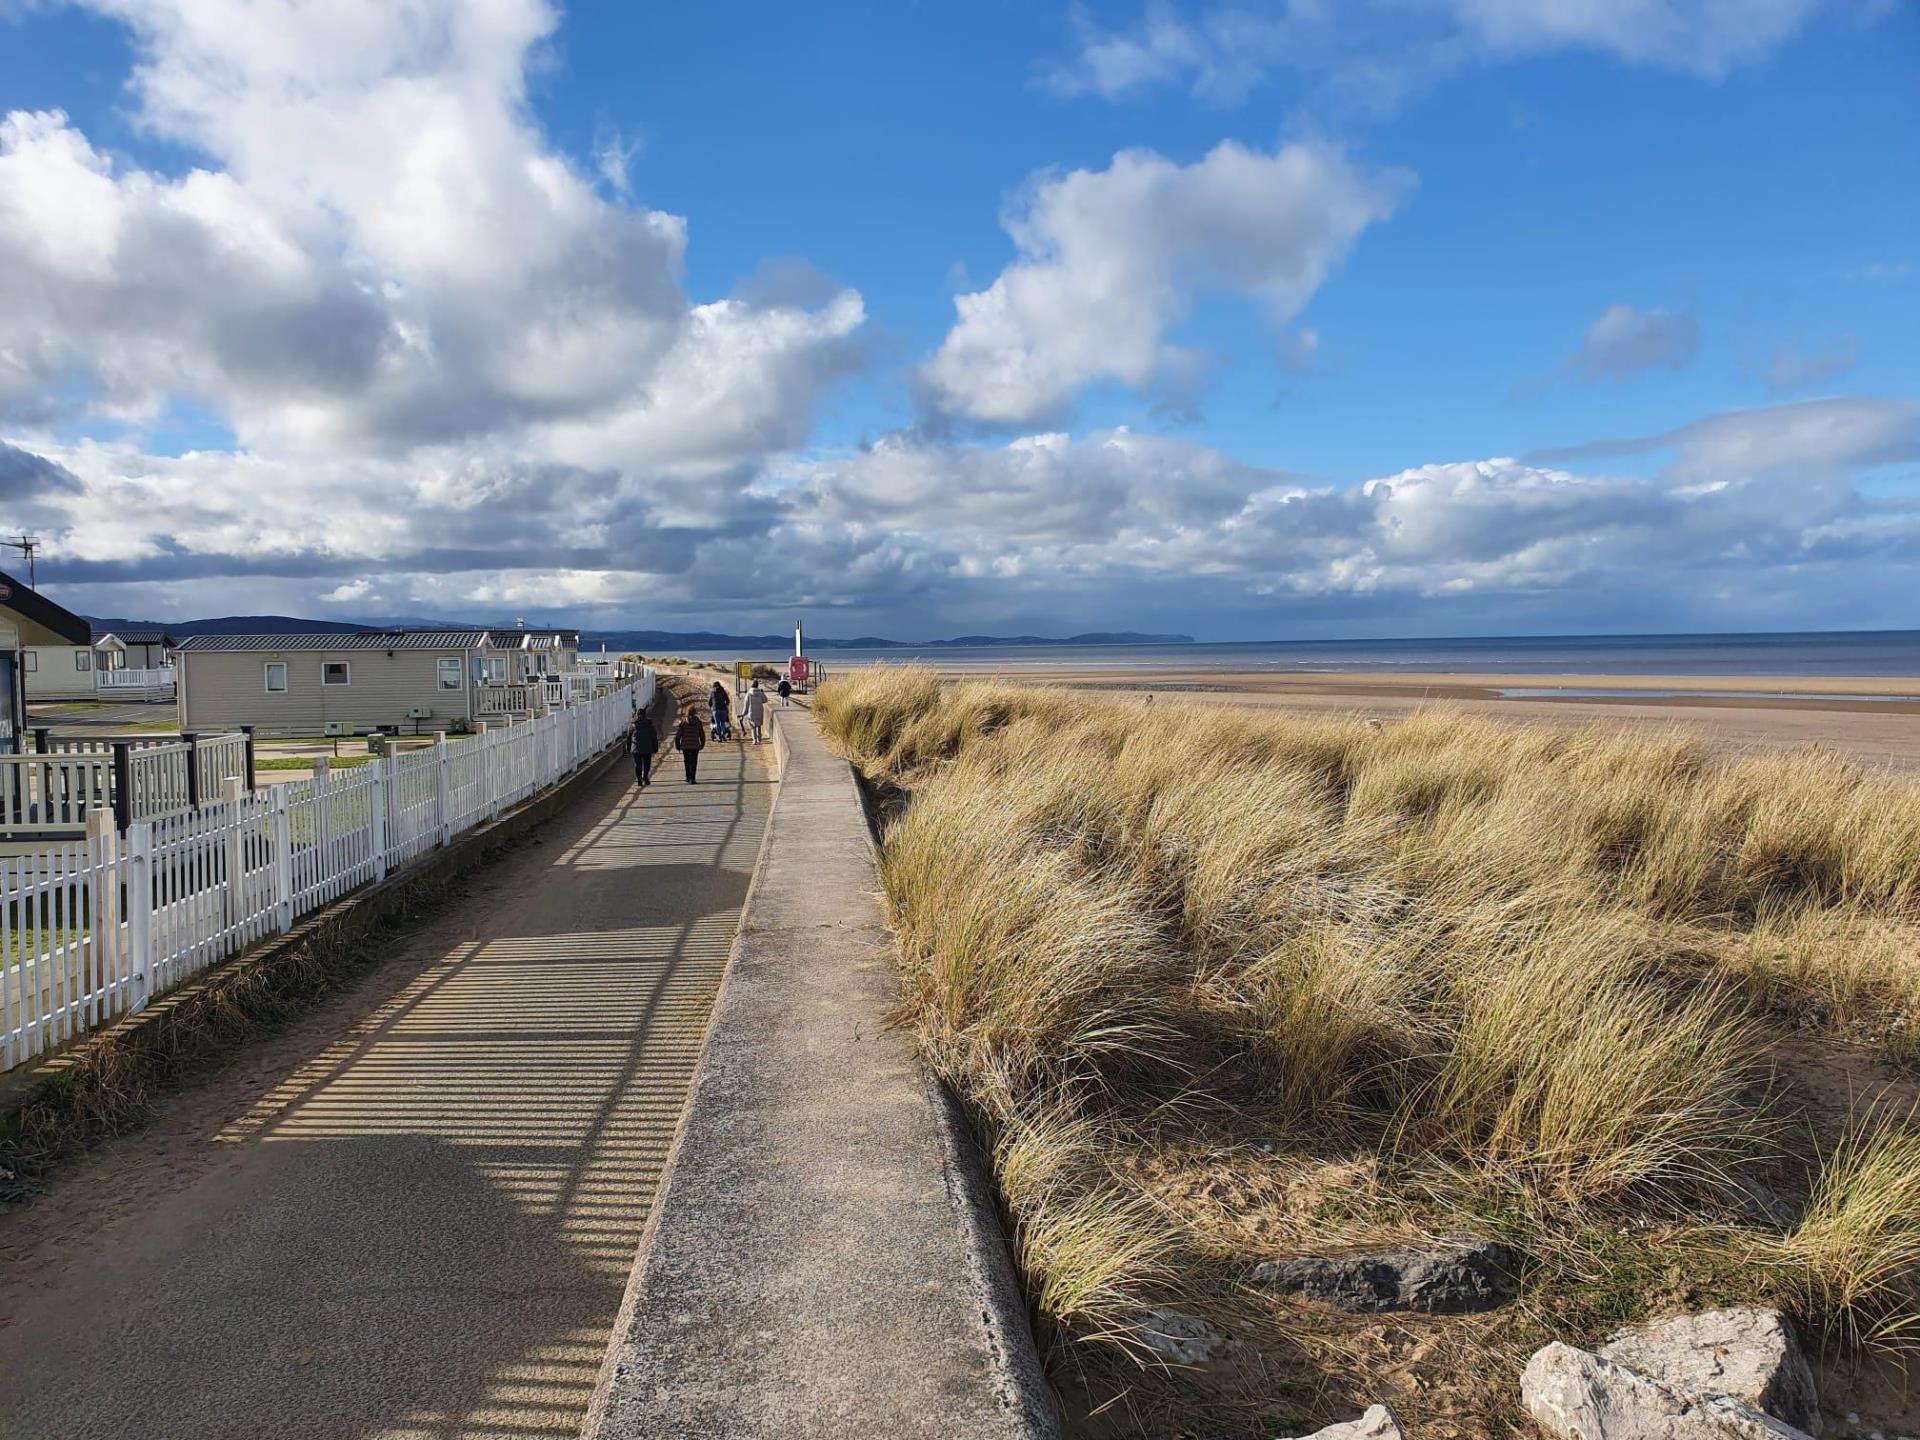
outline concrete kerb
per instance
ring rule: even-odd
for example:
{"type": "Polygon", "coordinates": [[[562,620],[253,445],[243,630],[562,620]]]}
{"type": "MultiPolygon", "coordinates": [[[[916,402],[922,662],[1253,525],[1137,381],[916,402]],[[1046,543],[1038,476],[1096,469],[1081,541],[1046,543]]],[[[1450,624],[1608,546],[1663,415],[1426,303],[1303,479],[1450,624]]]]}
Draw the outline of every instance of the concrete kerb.
{"type": "MultiPolygon", "coordinates": [[[[59,1078],[87,1045],[103,1041],[138,1049],[148,1034],[164,1030],[214,986],[250,969],[268,967],[310,944],[346,942],[380,927],[418,902],[423,893],[437,892],[461,873],[480,864],[553,815],[625,757],[623,745],[616,743],[554,786],[440,848],[431,850],[374,884],[352,892],[298,920],[287,933],[271,937],[176,986],[139,1011],[77,1040],[35,1063],[0,1077],[0,1132],[9,1128],[15,1114],[46,1084],[59,1078]]],[[[657,716],[673,704],[663,688],[657,690],[653,708],[657,716]]]]}
{"type": "Polygon", "coordinates": [[[915,1057],[909,1038],[886,1021],[898,1000],[897,966],[876,904],[873,841],[851,767],[828,753],[806,715],[777,717],[772,742],[782,777],[696,1076],[654,1202],[583,1435],[590,1440],[774,1440],[874,1435],[972,1440],[1056,1440],[1061,1427],[980,1157],[963,1115],[915,1057]]]}

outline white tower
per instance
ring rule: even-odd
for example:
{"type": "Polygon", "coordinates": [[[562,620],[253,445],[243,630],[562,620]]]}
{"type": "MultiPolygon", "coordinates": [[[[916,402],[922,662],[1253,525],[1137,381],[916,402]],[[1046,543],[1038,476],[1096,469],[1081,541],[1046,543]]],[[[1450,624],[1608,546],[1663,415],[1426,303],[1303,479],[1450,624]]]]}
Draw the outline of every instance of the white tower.
{"type": "Polygon", "coordinates": [[[805,654],[802,629],[802,623],[800,619],[796,619],[794,631],[794,648],[792,653],[796,656],[801,656],[805,654]]]}

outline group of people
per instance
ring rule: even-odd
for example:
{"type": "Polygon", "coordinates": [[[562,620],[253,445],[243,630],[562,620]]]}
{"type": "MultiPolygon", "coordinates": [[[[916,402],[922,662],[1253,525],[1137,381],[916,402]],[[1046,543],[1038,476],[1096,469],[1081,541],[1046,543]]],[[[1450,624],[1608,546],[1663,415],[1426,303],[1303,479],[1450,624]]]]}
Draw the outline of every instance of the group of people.
{"type": "MultiPolygon", "coordinates": [[[[672,735],[672,747],[681,754],[687,784],[697,783],[698,760],[710,733],[696,705],[689,703],[681,708],[672,735]]],[[[650,786],[653,756],[659,748],[660,737],[650,715],[644,709],[636,714],[627,744],[634,763],[637,786],[650,786]]],[[[764,738],[769,696],[756,679],[740,700],[740,720],[747,734],[757,746],[764,738]]],[[[711,737],[719,742],[733,739],[732,698],[722,683],[715,681],[708,694],[708,708],[711,719],[711,737]]],[[[779,682],[778,693],[783,703],[790,703],[791,685],[784,679],[779,682]]]]}

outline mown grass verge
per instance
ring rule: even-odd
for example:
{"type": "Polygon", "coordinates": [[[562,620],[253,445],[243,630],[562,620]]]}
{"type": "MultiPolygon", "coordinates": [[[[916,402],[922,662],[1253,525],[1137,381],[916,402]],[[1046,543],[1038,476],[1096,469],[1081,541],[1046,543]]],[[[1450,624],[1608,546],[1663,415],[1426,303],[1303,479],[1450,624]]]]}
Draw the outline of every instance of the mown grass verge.
{"type": "Polygon", "coordinates": [[[1550,1337],[1581,1340],[1650,1311],[1750,1299],[1787,1305],[1814,1338],[1897,1346],[1920,1329],[1920,1136],[1903,1073],[1920,1037],[1920,784],[1811,752],[1739,760],[1677,738],[1509,727],[1437,709],[1388,725],[1185,705],[1105,703],[1040,688],[940,679],[911,667],[859,670],[824,686],[814,708],[826,731],[868,776],[911,796],[884,836],[881,869],[903,969],[904,1007],[929,1062],[967,1101],[988,1137],[1019,1260],[1061,1373],[1083,1391],[1087,1433],[1273,1433],[1274,1424],[1338,1419],[1379,1398],[1445,1433],[1502,1434],[1526,1350],[1550,1337]],[[1480,1317],[1334,1316],[1247,1283],[1256,1261],[1463,1233],[1513,1242],[1532,1260],[1520,1300],[1480,1317]],[[1231,1363],[1174,1373],[1145,1362],[1142,1318],[1171,1304],[1234,1336],[1231,1363]],[[1811,1038],[1856,1061],[1837,1109],[1782,1061],[1787,1041],[1811,1038]]]}

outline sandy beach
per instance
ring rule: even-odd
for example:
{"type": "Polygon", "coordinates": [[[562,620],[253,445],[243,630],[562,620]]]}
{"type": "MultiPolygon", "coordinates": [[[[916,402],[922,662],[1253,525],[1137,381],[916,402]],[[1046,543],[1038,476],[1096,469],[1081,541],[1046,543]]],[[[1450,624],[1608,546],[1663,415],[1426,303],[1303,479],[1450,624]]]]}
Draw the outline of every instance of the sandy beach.
{"type": "Polygon", "coordinates": [[[1920,770],[1920,677],[1526,674],[1319,672],[1272,673],[1081,666],[987,666],[973,663],[939,667],[952,673],[993,674],[1021,683],[1054,684],[1096,692],[1120,692],[1312,711],[1355,711],[1386,718],[1428,704],[1443,703],[1521,723],[1578,724],[1600,721],[1645,729],[1689,732],[1728,747],[1757,750],[1822,745],[1866,761],[1920,770]]]}

